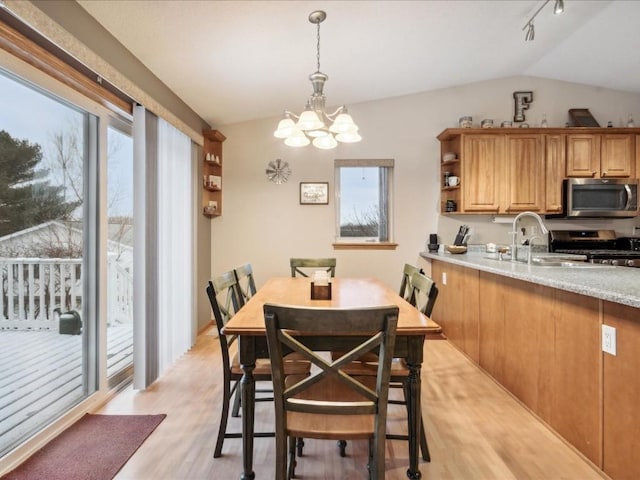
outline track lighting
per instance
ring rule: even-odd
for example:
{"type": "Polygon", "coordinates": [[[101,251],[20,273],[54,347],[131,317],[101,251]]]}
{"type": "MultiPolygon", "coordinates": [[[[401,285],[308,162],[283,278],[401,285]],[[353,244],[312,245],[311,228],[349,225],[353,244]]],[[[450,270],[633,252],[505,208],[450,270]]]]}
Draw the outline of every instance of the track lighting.
{"type": "MultiPolygon", "coordinates": [[[[534,19],[541,11],[551,0],[545,0],[544,2],[527,22],[522,29],[523,31],[526,30],[525,37],[525,41],[533,41],[535,36],[534,25],[534,19]]],[[[558,15],[564,12],[564,0],[556,0],[554,7],[554,14],[558,15]]]]}
{"type": "Polygon", "coordinates": [[[554,14],[556,15],[560,14],[564,12],[564,1],[562,0],[556,0],[554,8],[554,14]]]}

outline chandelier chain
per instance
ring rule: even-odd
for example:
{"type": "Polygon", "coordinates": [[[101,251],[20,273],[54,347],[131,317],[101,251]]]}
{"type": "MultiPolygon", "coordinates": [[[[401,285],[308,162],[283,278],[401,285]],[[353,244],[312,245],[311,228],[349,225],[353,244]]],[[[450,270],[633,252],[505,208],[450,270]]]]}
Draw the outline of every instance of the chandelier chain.
{"type": "Polygon", "coordinates": [[[317,71],[320,72],[320,23],[317,23],[317,71]]]}

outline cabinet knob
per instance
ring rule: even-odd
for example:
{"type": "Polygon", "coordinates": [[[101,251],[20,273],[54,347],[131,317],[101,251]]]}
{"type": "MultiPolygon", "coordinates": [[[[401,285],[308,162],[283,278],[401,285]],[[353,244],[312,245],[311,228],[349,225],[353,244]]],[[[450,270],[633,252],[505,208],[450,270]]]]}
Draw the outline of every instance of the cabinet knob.
{"type": "Polygon", "coordinates": [[[596,177],[595,176],[597,172],[596,171],[592,171],[591,174],[592,177],[596,177]]]}
{"type": "Polygon", "coordinates": [[[602,178],[603,177],[606,177],[607,176],[607,172],[605,171],[601,173],[602,178]]]}

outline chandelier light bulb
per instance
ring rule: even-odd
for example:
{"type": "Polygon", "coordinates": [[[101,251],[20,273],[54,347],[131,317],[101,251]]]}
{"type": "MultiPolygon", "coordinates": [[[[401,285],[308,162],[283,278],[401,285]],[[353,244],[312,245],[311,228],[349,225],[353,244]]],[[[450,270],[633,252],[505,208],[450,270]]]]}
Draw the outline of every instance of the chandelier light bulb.
{"type": "Polygon", "coordinates": [[[354,143],[358,142],[362,140],[362,137],[356,132],[349,132],[345,133],[341,133],[337,135],[336,136],[336,140],[337,140],[343,143],[354,143]]]}
{"type": "Polygon", "coordinates": [[[324,135],[326,136],[315,138],[313,141],[313,145],[317,148],[326,150],[335,148],[338,144],[336,140],[332,135],[324,135]]]}
{"type": "Polygon", "coordinates": [[[295,127],[295,123],[292,118],[288,117],[282,119],[279,123],[274,135],[277,138],[281,138],[285,139],[290,136],[293,131],[295,127]]]}
{"type": "Polygon", "coordinates": [[[314,138],[323,137],[329,135],[329,131],[328,131],[324,128],[320,129],[307,131],[305,132],[307,136],[314,138]]]}
{"type": "Polygon", "coordinates": [[[356,132],[358,129],[357,125],[354,123],[352,117],[347,113],[340,113],[336,118],[330,128],[330,131],[336,133],[341,133],[356,132]]]}
{"type": "Polygon", "coordinates": [[[310,140],[303,132],[303,131],[295,127],[292,132],[285,140],[285,145],[292,147],[301,147],[306,146],[310,144],[310,140]]]}
{"type": "Polygon", "coordinates": [[[320,129],[324,127],[324,123],[319,117],[317,113],[309,108],[307,109],[301,114],[296,126],[301,130],[306,131],[311,130],[315,130],[320,129]]]}

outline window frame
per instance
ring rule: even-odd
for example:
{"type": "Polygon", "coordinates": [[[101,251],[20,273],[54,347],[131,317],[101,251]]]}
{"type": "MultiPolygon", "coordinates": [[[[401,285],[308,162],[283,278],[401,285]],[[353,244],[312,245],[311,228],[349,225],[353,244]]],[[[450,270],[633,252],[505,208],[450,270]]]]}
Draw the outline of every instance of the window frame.
{"type": "Polygon", "coordinates": [[[334,168],[335,186],[334,190],[335,202],[335,241],[333,245],[334,249],[394,249],[398,246],[394,241],[394,180],[394,159],[334,159],[334,168]],[[386,169],[386,194],[387,238],[381,239],[380,236],[376,237],[343,237],[340,235],[341,227],[341,196],[342,192],[341,177],[341,169],[346,167],[357,168],[377,167],[386,169]]]}

